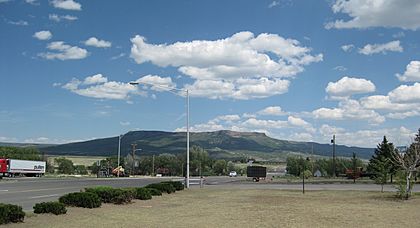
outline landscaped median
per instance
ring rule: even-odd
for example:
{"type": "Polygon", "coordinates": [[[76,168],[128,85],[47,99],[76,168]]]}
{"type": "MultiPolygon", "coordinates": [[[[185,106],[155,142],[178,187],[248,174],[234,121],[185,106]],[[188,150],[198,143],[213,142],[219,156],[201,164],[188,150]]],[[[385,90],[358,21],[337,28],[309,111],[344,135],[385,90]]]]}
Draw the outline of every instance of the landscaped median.
{"type": "Polygon", "coordinates": [[[151,200],[142,201],[121,205],[106,203],[99,208],[92,209],[69,207],[67,214],[58,216],[52,215],[29,216],[24,223],[13,224],[9,227],[26,227],[37,228],[52,227],[56,228],[93,227],[213,227],[381,227],[418,227],[418,219],[420,208],[420,195],[415,195],[409,201],[397,199],[394,192],[354,191],[308,191],[304,194],[300,191],[269,189],[249,189],[239,185],[233,186],[209,186],[203,189],[193,189],[172,194],[164,194],[151,200]]]}
{"type": "MultiPolygon", "coordinates": [[[[39,203],[34,206],[34,214],[45,214],[43,213],[59,215],[68,213],[66,207],[79,207],[92,209],[101,207],[102,203],[123,204],[131,203],[133,199],[144,200],[148,200],[152,199],[152,196],[161,196],[163,191],[164,192],[169,194],[184,189],[184,185],[180,182],[171,181],[167,182],[164,182],[147,185],[146,187],[120,188],[115,188],[107,186],[103,186],[91,187],[83,189],[79,192],[69,193],[64,195],[59,198],[59,202],[47,202],[39,203]]],[[[0,224],[15,223],[19,223],[24,222],[25,214],[20,206],[8,204],[0,204],[0,224]]]]}

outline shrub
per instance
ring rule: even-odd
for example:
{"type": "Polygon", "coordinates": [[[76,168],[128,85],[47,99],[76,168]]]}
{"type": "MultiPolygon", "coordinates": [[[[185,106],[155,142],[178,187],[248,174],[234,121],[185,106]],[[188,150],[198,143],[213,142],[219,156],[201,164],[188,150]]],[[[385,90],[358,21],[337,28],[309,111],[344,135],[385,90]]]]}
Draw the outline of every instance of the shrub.
{"type": "Polygon", "coordinates": [[[155,188],[144,187],[147,189],[148,189],[152,196],[161,196],[162,194],[163,193],[159,190],[155,188]]]}
{"type": "Polygon", "coordinates": [[[13,223],[22,222],[23,222],[25,215],[25,211],[24,213],[21,206],[20,206],[9,204],[0,204],[0,224],[5,224],[13,222],[13,223]]]}
{"type": "Polygon", "coordinates": [[[153,183],[155,184],[150,184],[145,187],[150,188],[154,188],[160,190],[161,192],[165,192],[169,194],[174,193],[176,191],[174,187],[170,184],[166,183],[153,183]]]}
{"type": "Polygon", "coordinates": [[[34,211],[34,213],[40,214],[43,213],[51,213],[57,215],[62,214],[66,214],[67,211],[65,207],[65,204],[58,202],[41,202],[43,203],[38,203],[33,207],[34,211]]]}
{"type": "Polygon", "coordinates": [[[176,191],[184,190],[184,184],[180,181],[168,181],[164,182],[160,182],[163,183],[167,183],[173,186],[174,187],[176,191]]]}
{"type": "Polygon", "coordinates": [[[131,202],[135,194],[133,190],[129,189],[116,189],[111,187],[105,186],[97,186],[99,187],[87,188],[84,190],[87,192],[93,193],[97,195],[98,195],[103,203],[110,203],[121,204],[131,202]]]}
{"type": "Polygon", "coordinates": [[[148,200],[152,199],[152,195],[150,190],[146,188],[136,188],[135,191],[135,198],[137,199],[144,200],[148,200]]]}
{"type": "Polygon", "coordinates": [[[90,192],[77,192],[73,193],[69,193],[59,198],[59,202],[60,202],[66,205],[71,206],[89,208],[96,208],[101,206],[101,200],[98,195],[95,194],[90,192]]]}

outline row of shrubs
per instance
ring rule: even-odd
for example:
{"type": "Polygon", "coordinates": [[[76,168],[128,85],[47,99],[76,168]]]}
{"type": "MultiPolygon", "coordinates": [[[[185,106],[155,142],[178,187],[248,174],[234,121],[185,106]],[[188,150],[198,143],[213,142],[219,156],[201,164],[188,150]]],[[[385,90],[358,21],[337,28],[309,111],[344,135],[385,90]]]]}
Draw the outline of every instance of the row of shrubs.
{"type": "Polygon", "coordinates": [[[132,199],[149,200],[154,196],[161,196],[163,192],[170,194],[184,189],[184,185],[179,181],[168,181],[154,184],[150,184],[145,187],[137,188],[115,188],[106,186],[102,186],[87,188],[85,188],[83,192],[77,192],[69,193],[60,197],[57,202],[49,202],[37,204],[34,207],[34,213],[42,213],[65,214],[67,211],[64,206],[82,207],[87,208],[95,208],[99,207],[104,203],[108,203],[121,204],[130,203],[132,199]]]}
{"type": "Polygon", "coordinates": [[[24,213],[21,206],[20,206],[9,204],[4,204],[0,203],[0,224],[5,224],[13,222],[15,223],[18,222],[23,222],[25,215],[25,211],[24,213]]]}
{"type": "MultiPolygon", "coordinates": [[[[145,187],[131,188],[114,188],[106,186],[102,186],[87,188],[80,192],[69,193],[60,197],[58,202],[44,202],[35,204],[34,209],[34,213],[40,214],[41,213],[51,213],[57,215],[62,214],[66,214],[67,211],[66,206],[70,206],[88,208],[95,208],[100,207],[102,203],[107,203],[122,204],[131,202],[132,199],[147,200],[152,199],[152,196],[161,196],[162,192],[170,194],[184,189],[184,185],[179,181],[175,182],[169,181],[154,184],[150,184],[145,187]]],[[[25,214],[20,206],[8,204],[0,204],[0,224],[4,224],[14,222],[23,222],[25,214]]]]}

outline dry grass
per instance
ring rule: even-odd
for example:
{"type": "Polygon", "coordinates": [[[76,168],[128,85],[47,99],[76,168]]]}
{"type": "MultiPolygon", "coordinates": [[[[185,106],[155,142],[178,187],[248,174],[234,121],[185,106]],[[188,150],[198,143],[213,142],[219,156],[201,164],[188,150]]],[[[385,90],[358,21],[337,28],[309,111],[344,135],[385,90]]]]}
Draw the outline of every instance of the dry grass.
{"type": "Polygon", "coordinates": [[[188,190],[155,198],[149,201],[136,201],[131,204],[118,206],[106,204],[97,209],[69,208],[68,214],[59,216],[51,215],[37,215],[29,216],[24,223],[7,225],[11,227],[418,227],[418,223],[420,207],[420,197],[416,197],[408,201],[399,201],[392,197],[391,193],[352,191],[314,191],[308,192],[304,195],[299,191],[264,190],[245,190],[234,188],[225,189],[213,188],[188,190]]]}
{"type": "Polygon", "coordinates": [[[53,165],[58,166],[56,165],[54,159],[57,158],[61,158],[63,157],[70,160],[75,164],[73,165],[81,165],[90,166],[96,162],[96,161],[105,159],[107,157],[99,156],[57,156],[53,155],[48,157],[48,161],[52,163],[53,165]]]}

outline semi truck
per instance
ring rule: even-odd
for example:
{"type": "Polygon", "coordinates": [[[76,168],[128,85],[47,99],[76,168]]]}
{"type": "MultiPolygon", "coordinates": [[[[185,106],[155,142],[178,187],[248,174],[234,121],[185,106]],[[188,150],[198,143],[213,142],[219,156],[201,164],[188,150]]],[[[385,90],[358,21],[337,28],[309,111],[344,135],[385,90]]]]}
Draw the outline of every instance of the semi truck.
{"type": "Polygon", "coordinates": [[[258,182],[261,179],[265,179],[267,174],[266,167],[260,166],[248,166],[247,169],[247,176],[248,178],[252,178],[254,182],[258,182]]]}
{"type": "Polygon", "coordinates": [[[0,177],[11,177],[23,175],[28,176],[35,176],[39,177],[45,174],[46,166],[46,162],[44,161],[21,160],[15,159],[10,159],[0,158],[0,177]]]}

